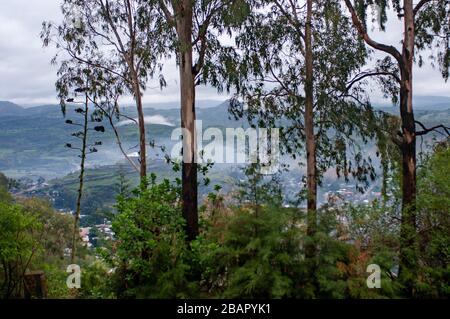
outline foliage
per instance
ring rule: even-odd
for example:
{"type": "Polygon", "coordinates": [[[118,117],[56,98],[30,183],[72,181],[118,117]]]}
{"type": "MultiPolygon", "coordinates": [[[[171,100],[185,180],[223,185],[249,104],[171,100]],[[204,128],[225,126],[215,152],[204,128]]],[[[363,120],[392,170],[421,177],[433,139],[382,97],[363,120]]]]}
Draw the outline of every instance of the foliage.
{"type": "Polygon", "coordinates": [[[206,264],[209,270],[205,275],[208,288],[214,293],[226,298],[274,298],[291,297],[293,293],[293,283],[296,279],[296,274],[300,265],[301,256],[298,250],[300,238],[291,211],[287,211],[270,207],[261,208],[257,216],[254,209],[247,207],[235,209],[233,216],[229,217],[225,216],[216,217],[215,223],[223,226],[212,229],[208,239],[213,242],[208,244],[208,249],[202,252],[202,258],[213,264],[206,264]]]}
{"type": "Polygon", "coordinates": [[[113,283],[113,277],[112,272],[108,265],[101,261],[93,258],[85,259],[81,266],[82,272],[82,282],[81,289],[77,293],[77,298],[86,299],[110,299],[114,298],[113,283]]]}
{"type": "MultiPolygon", "coordinates": [[[[450,50],[448,45],[449,41],[448,35],[450,30],[449,24],[443,21],[448,21],[449,17],[448,2],[444,1],[425,1],[423,6],[417,7],[415,14],[415,54],[419,55],[416,61],[420,68],[425,62],[422,54],[427,54],[428,59],[439,67],[442,74],[443,78],[447,80],[449,76],[450,50]],[[431,56],[429,50],[431,49],[431,56]]],[[[386,31],[386,23],[388,19],[388,11],[392,9],[399,18],[404,18],[404,9],[400,0],[356,0],[354,1],[357,14],[366,27],[368,21],[374,22],[378,22],[379,27],[382,31],[386,31]],[[372,12],[372,17],[367,13],[372,12]]],[[[390,85],[386,81],[385,85],[390,85]]]]}
{"type": "Polygon", "coordinates": [[[395,281],[398,271],[399,229],[399,211],[396,206],[376,201],[368,205],[361,205],[346,203],[342,206],[326,207],[325,211],[336,216],[332,231],[336,239],[347,244],[347,265],[341,264],[341,269],[348,277],[347,295],[352,298],[394,298],[398,296],[399,284],[395,281]],[[381,289],[367,289],[366,282],[367,274],[366,269],[369,264],[375,264],[379,266],[382,272],[381,277],[381,289]]]}
{"type": "Polygon", "coordinates": [[[28,214],[19,205],[0,202],[0,258],[1,262],[0,269],[0,293],[2,298],[8,298],[21,296],[23,292],[23,284],[24,276],[35,254],[42,248],[34,235],[43,227],[36,217],[28,214]]]}
{"type": "Polygon", "coordinates": [[[283,202],[282,186],[280,180],[280,174],[266,175],[261,172],[262,168],[262,164],[259,162],[250,164],[243,169],[246,179],[238,182],[235,196],[241,205],[249,204],[255,207],[269,203],[275,206],[280,206],[283,202]]]}
{"type": "Polygon", "coordinates": [[[185,240],[184,227],[184,220],[181,213],[180,202],[180,190],[178,184],[174,185],[167,180],[156,184],[156,176],[153,176],[146,190],[135,190],[132,197],[126,198],[119,196],[117,206],[118,214],[113,223],[113,228],[117,241],[115,249],[115,256],[110,259],[116,267],[116,277],[118,281],[118,296],[130,298],[186,298],[194,295],[196,290],[196,284],[189,278],[192,271],[189,262],[189,250],[185,240]]]}
{"type": "MultiPolygon", "coordinates": [[[[91,229],[99,247],[96,251],[81,246],[72,217],[53,211],[51,203],[36,199],[15,198],[8,193],[11,181],[0,173],[0,298],[24,297],[24,275],[31,270],[43,270],[48,280],[49,296],[56,298],[301,298],[396,298],[406,296],[447,299],[450,295],[450,183],[447,173],[450,168],[449,141],[442,142],[419,164],[417,202],[415,196],[415,138],[431,131],[449,131],[443,125],[428,129],[413,117],[409,58],[414,56],[419,67],[425,62],[421,54],[432,48],[431,61],[438,65],[444,79],[448,81],[450,59],[449,46],[448,1],[421,1],[353,0],[344,1],[352,16],[353,25],[340,0],[313,1],[312,19],[314,86],[314,113],[306,112],[305,89],[310,85],[304,70],[309,59],[307,37],[303,33],[306,21],[304,8],[292,0],[201,0],[197,1],[141,0],[63,0],[62,5],[63,21],[60,25],[44,22],[41,37],[46,47],[54,40],[57,49],[67,54],[60,62],[56,86],[63,110],[83,92],[86,109],[78,108],[74,111],[85,116],[84,131],[74,132],[71,137],[84,139],[83,147],[94,153],[101,142],[86,145],[87,131],[105,132],[104,126],[87,127],[88,119],[100,123],[107,116],[120,148],[129,162],[114,125],[122,116],[133,122],[133,117],[119,112],[119,98],[131,94],[135,98],[139,119],[141,187],[130,192],[124,173],[120,172],[117,203],[112,211],[98,211],[85,221],[93,224],[107,216],[113,219],[114,239],[105,241],[98,229],[91,229]],[[181,181],[157,180],[155,175],[146,181],[146,138],[142,99],[149,80],[162,70],[162,60],[173,54],[181,67],[182,87],[194,80],[182,94],[183,108],[182,125],[195,118],[195,86],[208,83],[221,91],[235,89],[236,95],[230,109],[236,118],[247,117],[253,126],[282,127],[283,151],[301,162],[307,132],[306,121],[315,123],[308,135],[317,145],[317,183],[331,167],[338,177],[354,178],[360,191],[376,178],[375,162],[362,148],[375,140],[384,176],[382,196],[369,204],[329,203],[318,208],[313,232],[307,231],[305,211],[297,204],[292,208],[286,205],[279,175],[263,176],[259,162],[245,167],[246,180],[240,181],[231,200],[220,194],[221,186],[215,186],[216,193],[209,195],[202,214],[200,236],[188,242],[185,227],[187,196],[181,196],[181,181]],[[372,23],[377,18],[381,30],[385,30],[390,6],[405,23],[403,51],[372,41],[366,31],[372,11],[372,23]],[[397,104],[401,95],[401,118],[374,111],[362,86],[375,75],[385,96],[397,104]],[[66,287],[67,250],[72,232],[81,253],[82,287],[75,291],[66,287]],[[410,159],[409,170],[412,187],[404,187],[402,215],[400,205],[399,159],[402,151],[403,159],[410,159]],[[366,284],[367,268],[371,263],[381,267],[381,289],[369,289],[366,284]],[[370,56],[361,36],[368,45],[391,55],[375,61],[373,70],[363,70],[370,56]],[[221,38],[228,35],[236,45],[225,45],[221,38]],[[417,257],[408,255],[418,241],[417,257]],[[305,253],[312,242],[315,249],[314,254],[305,253]],[[95,112],[88,113],[89,104],[95,104],[95,112]],[[416,122],[423,130],[415,133],[416,122]]],[[[95,175],[92,179],[102,183],[101,191],[86,198],[86,205],[100,208],[101,194],[112,195],[109,174],[106,181],[95,175]]],[[[183,180],[184,194],[197,194],[197,177],[190,184],[183,180]]],[[[208,175],[210,164],[199,168],[207,187],[211,181],[208,175]]],[[[160,88],[166,85],[164,78],[159,75],[160,88]]],[[[77,219],[80,211],[81,189],[80,185],[77,219]]],[[[67,143],[68,148],[79,149],[75,143],[67,143]]],[[[182,166],[175,164],[174,173],[178,173],[182,166]]],[[[81,126],[68,118],[67,124],[81,126]]]]}
{"type": "Polygon", "coordinates": [[[11,199],[10,195],[8,193],[8,188],[9,182],[5,175],[1,173],[0,174],[0,202],[9,202],[11,199]]]}
{"type": "MultiPolygon", "coordinates": [[[[314,107],[314,119],[317,160],[318,182],[326,171],[332,167],[336,170],[337,175],[346,179],[353,177],[357,180],[361,189],[375,178],[375,170],[371,158],[362,152],[361,146],[376,136],[378,119],[359,84],[367,55],[364,45],[356,37],[349,20],[340,10],[340,4],[335,1],[315,1],[313,13],[314,107]]],[[[236,118],[246,117],[256,126],[281,127],[282,150],[300,161],[304,158],[300,152],[305,148],[305,127],[305,46],[302,26],[305,22],[304,11],[299,7],[291,6],[288,1],[259,1],[266,10],[254,10],[242,26],[236,39],[237,47],[244,52],[232,70],[228,70],[234,77],[232,81],[237,93],[230,109],[236,118]]]]}
{"type": "MultiPolygon", "coordinates": [[[[297,208],[287,208],[271,194],[277,194],[277,182],[261,179],[256,164],[246,168],[247,179],[241,182],[236,193],[237,197],[229,202],[219,192],[209,198],[215,204],[204,209],[214,209],[214,214],[203,213],[201,235],[188,246],[185,241],[184,224],[180,207],[180,186],[165,180],[158,183],[153,175],[147,190],[137,189],[130,193],[122,192],[117,201],[118,214],[113,223],[115,238],[113,244],[100,248],[96,257],[86,252],[81,260],[82,274],[82,288],[75,293],[65,286],[67,260],[63,251],[70,243],[71,218],[55,213],[46,201],[31,199],[0,203],[0,245],[2,292],[4,298],[21,296],[21,282],[24,271],[40,269],[46,273],[49,296],[53,298],[188,298],[196,297],[255,298],[397,298],[401,296],[401,284],[397,279],[399,246],[400,208],[391,201],[375,201],[369,205],[341,204],[327,204],[318,210],[318,227],[313,239],[305,235],[305,212],[297,208]],[[368,289],[366,267],[375,263],[381,267],[381,289],[368,289]],[[306,259],[303,247],[312,239],[316,244],[318,254],[312,260],[306,259]],[[11,283],[5,285],[5,265],[14,269],[11,283]],[[311,273],[309,263],[313,263],[315,271],[311,273]],[[256,192],[258,200],[254,202],[256,192]]],[[[448,176],[441,173],[448,170],[450,152],[447,143],[442,143],[422,162],[419,173],[418,222],[418,237],[420,245],[420,279],[415,283],[416,295],[429,298],[448,298],[449,254],[448,176]]]]}
{"type": "Polygon", "coordinates": [[[43,270],[47,279],[48,297],[58,298],[67,297],[69,294],[65,283],[67,275],[65,272],[68,262],[64,252],[69,245],[71,239],[70,235],[73,228],[73,218],[56,212],[49,203],[43,200],[34,198],[26,199],[17,199],[13,202],[11,198],[7,201],[0,201],[0,281],[2,298],[22,297],[24,293],[24,276],[28,271],[43,270]]]}
{"type": "MultiPolygon", "coordinates": [[[[206,214],[205,229],[201,237],[192,245],[202,273],[202,288],[208,295],[230,298],[376,298],[385,295],[376,291],[370,291],[366,285],[366,268],[372,256],[359,245],[352,245],[348,233],[355,237],[357,232],[346,230],[341,220],[351,206],[340,209],[334,206],[325,206],[319,210],[318,232],[311,238],[306,235],[305,212],[300,209],[283,207],[281,201],[272,193],[278,189],[276,179],[265,183],[258,172],[256,163],[245,169],[247,179],[241,182],[237,192],[237,205],[226,204],[223,197],[215,196],[211,199],[217,203],[208,207],[213,213],[206,214]],[[310,241],[314,241],[319,253],[311,260],[305,258],[304,246],[310,241]]],[[[365,215],[355,208],[356,216],[365,215]]],[[[388,279],[384,290],[389,292],[388,279]]],[[[368,208],[366,212],[371,216],[372,209],[368,208]]],[[[377,218],[373,213],[373,222],[377,218]]],[[[364,235],[369,234],[363,230],[364,235]]]]}
{"type": "Polygon", "coordinates": [[[28,215],[32,216],[38,220],[42,227],[37,237],[43,249],[42,254],[38,255],[38,261],[43,262],[51,262],[53,260],[64,260],[64,249],[70,246],[73,219],[72,216],[67,215],[63,215],[55,211],[47,201],[35,198],[19,200],[18,202],[22,208],[28,215]]]}
{"type": "MultiPolygon", "coordinates": [[[[66,99],[70,92],[70,87],[77,83],[80,75],[87,70],[92,71],[94,81],[90,82],[88,89],[88,93],[114,101],[126,92],[135,94],[135,84],[145,89],[147,80],[152,77],[157,69],[157,57],[164,55],[163,46],[164,41],[158,43],[156,35],[164,31],[156,26],[151,14],[153,8],[144,1],[139,0],[122,2],[115,2],[91,0],[87,1],[71,0],[65,0],[61,7],[64,20],[59,26],[51,22],[44,22],[41,36],[44,46],[54,45],[59,49],[65,50],[70,58],[62,61],[58,73],[60,77],[57,83],[58,92],[63,108],[66,104],[66,99]],[[130,17],[133,21],[132,30],[128,30],[130,17]],[[131,76],[136,76],[138,83],[134,82],[131,76]],[[130,58],[127,52],[131,53],[130,58]]],[[[55,64],[59,57],[55,56],[54,60],[55,64]]]]}
{"type": "Polygon", "coordinates": [[[450,149],[448,141],[444,141],[436,146],[433,155],[428,157],[421,166],[418,173],[419,180],[418,191],[418,219],[419,255],[421,274],[417,285],[418,295],[429,298],[448,298],[450,295],[450,249],[450,181],[447,173],[450,169],[450,149]]]}

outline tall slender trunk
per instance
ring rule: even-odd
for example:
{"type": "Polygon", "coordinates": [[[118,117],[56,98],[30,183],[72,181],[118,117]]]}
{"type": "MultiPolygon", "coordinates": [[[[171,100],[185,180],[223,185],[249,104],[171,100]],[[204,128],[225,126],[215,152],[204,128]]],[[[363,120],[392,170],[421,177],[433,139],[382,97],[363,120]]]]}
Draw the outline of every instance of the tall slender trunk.
{"type": "Polygon", "coordinates": [[[81,152],[81,159],[79,179],[79,187],[77,197],[75,217],[74,222],[74,226],[72,240],[71,263],[73,264],[75,263],[77,238],[79,237],[79,222],[81,211],[81,203],[83,192],[84,181],[85,165],[86,154],[88,129],[89,105],[88,95],[86,94],[84,119],[83,128],[83,136],[81,152]]]}
{"type": "Polygon", "coordinates": [[[129,67],[132,69],[131,74],[133,85],[134,94],[136,103],[138,116],[139,136],[139,156],[140,168],[141,186],[145,186],[147,182],[146,178],[147,176],[147,162],[146,143],[146,139],[145,118],[143,109],[142,96],[137,73],[134,69],[134,64],[132,60],[129,67]]]}
{"type": "Polygon", "coordinates": [[[402,125],[402,140],[399,145],[402,156],[402,212],[400,236],[399,275],[400,282],[404,284],[407,294],[414,295],[414,283],[417,278],[417,268],[418,262],[416,236],[416,139],[415,122],[413,110],[413,78],[412,74],[413,70],[415,39],[415,34],[414,7],[413,0],[403,0],[404,20],[404,35],[402,53],[398,52],[395,47],[379,43],[371,39],[360,20],[350,0],[345,0],[346,5],[352,16],[353,23],[363,39],[370,46],[376,49],[387,53],[394,57],[398,62],[400,73],[400,114],[402,125]]]}
{"type": "Polygon", "coordinates": [[[180,42],[180,61],[181,125],[183,129],[187,133],[183,137],[183,152],[182,175],[182,209],[183,215],[186,221],[186,234],[189,241],[195,239],[199,232],[198,225],[198,207],[197,162],[196,131],[195,122],[196,118],[195,109],[195,82],[193,70],[193,60],[192,37],[193,28],[192,23],[193,16],[191,0],[181,0],[179,15],[177,22],[177,31],[180,42]]]}
{"type": "Polygon", "coordinates": [[[408,294],[412,295],[414,282],[416,277],[417,269],[416,226],[416,141],[415,122],[413,110],[413,81],[412,73],[413,69],[415,29],[414,25],[413,0],[404,0],[404,39],[402,55],[403,63],[401,70],[400,111],[402,123],[402,128],[403,138],[401,147],[403,176],[402,183],[402,207],[400,253],[399,268],[399,278],[404,284],[408,294]]]}
{"type": "MultiPolygon", "coordinates": [[[[317,187],[316,164],[316,144],[314,130],[314,109],[313,70],[312,30],[312,0],[307,0],[307,14],[305,32],[305,54],[306,70],[305,93],[305,111],[304,115],[305,121],[306,148],[307,152],[307,234],[310,238],[315,235],[317,225],[317,187]]],[[[306,257],[311,258],[315,256],[315,246],[312,241],[306,248],[306,257]]]]}

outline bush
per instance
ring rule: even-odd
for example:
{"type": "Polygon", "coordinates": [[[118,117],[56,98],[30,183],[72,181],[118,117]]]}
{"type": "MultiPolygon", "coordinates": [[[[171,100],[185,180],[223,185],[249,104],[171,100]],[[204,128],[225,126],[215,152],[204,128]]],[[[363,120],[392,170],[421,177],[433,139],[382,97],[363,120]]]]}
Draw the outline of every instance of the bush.
{"type": "Polygon", "coordinates": [[[203,266],[206,270],[204,274],[205,284],[210,294],[228,298],[280,298],[292,296],[299,267],[301,267],[300,238],[296,222],[295,212],[291,210],[273,207],[259,207],[256,212],[254,206],[237,208],[231,216],[217,216],[206,235],[205,249],[198,253],[203,262],[203,266]],[[221,225],[221,227],[214,227],[214,225],[221,225]]]}
{"type": "Polygon", "coordinates": [[[450,145],[448,141],[437,145],[433,154],[426,159],[418,172],[418,227],[419,255],[420,266],[417,287],[417,296],[431,298],[450,298],[450,292],[450,191],[450,179],[448,173],[450,170],[450,145]]]}
{"type": "Polygon", "coordinates": [[[35,217],[27,214],[19,205],[4,203],[0,202],[0,294],[2,298],[19,297],[23,295],[23,285],[25,273],[36,255],[42,247],[37,239],[35,238],[34,233],[38,231],[42,228],[42,224],[35,217]]]}
{"type": "Polygon", "coordinates": [[[178,184],[174,185],[167,180],[157,184],[153,175],[149,185],[145,190],[139,189],[134,191],[134,196],[127,198],[119,196],[117,206],[118,214],[113,223],[113,228],[117,241],[115,249],[115,257],[110,259],[116,268],[117,296],[127,298],[185,298],[195,296],[197,289],[196,281],[191,278],[192,270],[190,264],[191,254],[185,239],[184,224],[180,204],[180,190],[178,184]]]}

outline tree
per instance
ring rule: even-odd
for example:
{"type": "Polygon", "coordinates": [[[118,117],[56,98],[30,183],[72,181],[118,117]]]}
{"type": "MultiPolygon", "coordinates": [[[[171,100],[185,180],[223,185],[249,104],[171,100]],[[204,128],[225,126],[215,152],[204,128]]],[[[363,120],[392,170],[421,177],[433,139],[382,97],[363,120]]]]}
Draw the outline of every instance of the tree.
{"type": "Polygon", "coordinates": [[[450,168],[450,140],[448,139],[434,145],[434,149],[420,165],[418,173],[417,226],[418,235],[420,275],[417,287],[417,294],[422,297],[429,298],[449,298],[450,292],[447,278],[450,274],[450,185],[449,176],[442,172],[448,172],[450,168]]]}
{"type": "Polygon", "coordinates": [[[298,215],[295,210],[274,206],[269,205],[260,207],[257,215],[254,208],[243,205],[234,209],[232,216],[218,216],[218,222],[222,226],[211,230],[207,235],[210,243],[202,253],[202,258],[210,262],[210,273],[205,274],[210,286],[219,290],[218,295],[223,298],[291,298],[295,296],[296,283],[303,279],[298,276],[304,268],[301,251],[301,233],[296,227],[298,215]]]}
{"type": "MultiPolygon", "coordinates": [[[[153,19],[153,7],[148,5],[148,1],[136,0],[111,1],[106,0],[65,0],[61,7],[64,19],[60,26],[49,22],[44,22],[41,37],[46,47],[54,40],[57,49],[62,49],[70,59],[62,61],[59,72],[60,77],[70,69],[79,67],[95,69],[100,82],[108,77],[114,77],[115,81],[111,82],[104,88],[123,94],[127,92],[132,94],[135,100],[138,116],[140,156],[140,173],[141,179],[144,184],[147,173],[146,138],[144,112],[142,98],[148,79],[153,76],[157,68],[158,57],[163,54],[161,41],[157,43],[154,39],[165,39],[164,36],[155,38],[155,33],[160,33],[161,29],[155,29],[155,23],[153,19]]],[[[61,106],[65,106],[64,97],[68,93],[66,89],[60,82],[57,86],[61,100],[61,106]]],[[[160,76],[160,85],[164,86],[164,79],[160,76]]],[[[57,62],[57,55],[53,61],[57,62]]]]}
{"type": "Polygon", "coordinates": [[[261,172],[262,166],[259,160],[255,163],[251,163],[247,167],[243,168],[243,172],[246,178],[238,183],[237,195],[236,196],[240,205],[250,205],[255,211],[257,217],[258,211],[260,206],[268,203],[273,206],[281,206],[283,202],[282,188],[279,174],[271,175],[265,175],[261,172]]]}
{"type": "Polygon", "coordinates": [[[35,217],[42,226],[36,234],[36,238],[42,247],[42,249],[36,257],[31,265],[33,269],[38,269],[46,264],[57,264],[62,261],[64,269],[67,265],[64,259],[64,252],[66,248],[71,246],[73,230],[73,216],[62,214],[54,209],[48,200],[37,198],[24,198],[22,199],[17,199],[18,203],[26,214],[35,217]]]}
{"type": "Polygon", "coordinates": [[[180,205],[181,188],[179,184],[164,180],[160,183],[156,183],[156,176],[152,174],[148,188],[144,190],[140,189],[134,190],[132,196],[125,197],[119,194],[117,205],[118,214],[113,222],[113,228],[117,241],[114,254],[110,260],[116,269],[115,275],[118,281],[117,290],[118,297],[153,298],[188,298],[194,296],[197,290],[196,282],[190,280],[193,270],[189,259],[189,250],[185,239],[184,222],[180,205]]]}
{"type": "MultiPolygon", "coordinates": [[[[256,163],[252,163],[242,169],[245,176],[237,185],[236,191],[232,194],[235,200],[229,201],[227,206],[221,205],[210,207],[204,222],[209,226],[203,232],[195,244],[195,251],[200,261],[200,265],[202,278],[201,282],[207,291],[214,296],[225,298],[278,298],[295,297],[295,288],[297,283],[302,281],[303,277],[298,276],[304,268],[302,262],[302,233],[297,226],[300,221],[300,215],[295,208],[282,208],[283,199],[281,182],[278,174],[268,176],[262,173],[262,164],[256,159],[256,163]]],[[[216,196],[212,196],[213,200],[224,200],[216,196]]]]}
{"type": "Polygon", "coordinates": [[[0,173],[0,202],[8,202],[12,199],[11,198],[8,192],[9,185],[9,181],[7,177],[4,174],[0,173]]]}
{"type": "Polygon", "coordinates": [[[38,270],[45,270],[47,285],[51,297],[56,290],[67,292],[65,282],[67,275],[65,271],[67,264],[64,254],[65,250],[71,244],[73,225],[73,217],[68,215],[63,215],[52,208],[49,202],[36,198],[16,198],[14,203],[0,202],[0,298],[23,298],[25,292],[32,287],[28,287],[25,277],[29,271],[38,270]],[[63,276],[53,279],[54,270],[63,276]]]}
{"type": "Polygon", "coordinates": [[[179,66],[180,78],[181,124],[183,131],[182,195],[183,207],[183,215],[186,220],[186,227],[188,240],[193,240],[198,234],[198,181],[197,174],[198,164],[197,143],[195,101],[196,85],[210,83],[222,90],[222,84],[218,79],[220,73],[214,65],[214,57],[220,56],[225,51],[230,50],[221,45],[217,37],[227,31],[234,22],[239,19],[241,9],[246,7],[245,1],[241,0],[158,0],[159,9],[172,35],[173,43],[172,47],[176,53],[179,66]],[[196,54],[197,60],[193,61],[196,54]]]}
{"type": "Polygon", "coordinates": [[[26,213],[19,205],[0,202],[0,230],[0,290],[1,298],[6,299],[13,297],[18,297],[22,295],[24,287],[24,277],[32,260],[40,248],[40,244],[33,236],[42,226],[36,218],[26,213]]]}
{"type": "MultiPolygon", "coordinates": [[[[365,186],[370,178],[374,179],[375,173],[370,157],[364,157],[357,143],[366,143],[377,134],[377,118],[366,98],[359,89],[360,70],[365,63],[366,51],[361,43],[352,38],[352,31],[348,19],[342,15],[338,1],[307,1],[305,7],[299,2],[273,0],[259,2],[266,9],[262,12],[254,12],[249,19],[236,40],[239,49],[243,51],[243,57],[238,67],[236,85],[238,92],[231,111],[238,117],[246,116],[255,125],[283,126],[281,135],[285,151],[296,159],[306,145],[306,189],[308,234],[312,239],[316,233],[317,219],[317,188],[325,171],[334,165],[338,176],[354,177],[365,186]],[[347,51],[350,46],[353,52],[347,51]]],[[[315,256],[314,242],[309,242],[306,254],[310,259],[315,256]]]]}
{"type": "MultiPolygon", "coordinates": [[[[314,82],[313,55],[312,30],[313,2],[312,0],[307,0],[306,8],[305,38],[304,36],[305,46],[305,109],[304,113],[305,123],[306,150],[307,164],[307,188],[308,192],[307,201],[307,209],[308,213],[307,220],[308,222],[307,235],[312,237],[316,234],[317,220],[317,183],[316,162],[316,140],[314,130],[314,82]]],[[[306,252],[306,256],[310,258],[314,257],[315,253],[315,249],[314,245],[308,245],[306,252]]]]}
{"type": "Polygon", "coordinates": [[[384,71],[383,73],[375,72],[366,76],[378,76],[385,92],[391,94],[394,102],[398,102],[398,94],[401,122],[401,127],[397,134],[392,137],[393,141],[398,147],[402,156],[402,216],[400,262],[400,279],[405,285],[406,292],[410,295],[414,293],[414,283],[417,278],[416,209],[417,186],[416,167],[416,137],[423,135],[443,127],[426,128],[415,120],[413,105],[413,62],[418,61],[419,66],[423,64],[423,59],[419,54],[427,49],[436,49],[437,54],[433,53],[434,59],[440,66],[444,79],[448,81],[450,61],[449,36],[450,30],[448,22],[450,18],[450,12],[447,1],[420,0],[415,6],[412,0],[395,0],[391,1],[379,0],[359,0],[355,1],[345,0],[345,4],[351,15],[354,27],[367,45],[376,50],[385,53],[388,57],[378,62],[384,71]],[[400,50],[393,46],[380,43],[376,41],[369,35],[366,21],[368,8],[375,5],[379,13],[379,22],[381,29],[385,31],[385,23],[387,19],[387,12],[390,2],[397,15],[403,22],[403,30],[402,49],[400,50]],[[422,130],[416,131],[416,123],[420,126],[422,130]]]}
{"type": "Polygon", "coordinates": [[[8,188],[9,182],[7,177],[2,173],[0,173],[0,188],[4,188],[2,189],[7,190],[8,188]]]}

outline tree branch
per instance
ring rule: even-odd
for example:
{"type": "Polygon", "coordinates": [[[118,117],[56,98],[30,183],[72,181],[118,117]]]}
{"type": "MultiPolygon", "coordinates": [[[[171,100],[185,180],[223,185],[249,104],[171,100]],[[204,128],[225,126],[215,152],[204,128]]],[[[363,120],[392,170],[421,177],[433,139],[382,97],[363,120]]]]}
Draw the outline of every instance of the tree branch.
{"type": "Polygon", "coordinates": [[[89,97],[89,100],[101,110],[106,116],[107,117],[111,127],[113,129],[116,139],[118,145],[120,150],[124,156],[127,160],[138,173],[140,172],[140,169],[136,164],[128,155],[123,148],[123,147],[119,133],[114,123],[113,118],[103,107],[95,100],[89,97]]]}
{"type": "Polygon", "coordinates": [[[421,0],[416,6],[413,11],[414,16],[415,15],[420,11],[423,6],[432,1],[434,0],[421,0]]]}
{"type": "Polygon", "coordinates": [[[161,8],[163,12],[166,17],[166,19],[169,24],[174,26],[175,25],[173,16],[170,12],[168,8],[164,2],[164,0],[159,0],[159,3],[161,8]]]}
{"type": "Polygon", "coordinates": [[[207,46],[207,42],[206,33],[209,23],[208,21],[208,24],[202,24],[201,28],[199,32],[200,45],[199,56],[198,60],[196,63],[193,68],[193,72],[194,76],[197,76],[201,70],[204,64],[204,60],[206,52],[207,46]]]}
{"type": "Polygon", "coordinates": [[[419,136],[428,134],[430,132],[435,131],[438,129],[443,129],[447,134],[450,138],[450,127],[447,127],[441,124],[442,125],[438,125],[431,128],[426,128],[423,123],[420,122],[416,120],[415,123],[419,125],[423,130],[423,131],[416,132],[416,136],[419,136]]]}
{"type": "Polygon", "coordinates": [[[74,53],[72,51],[69,47],[64,48],[68,54],[74,59],[80,62],[88,65],[95,68],[99,68],[104,70],[119,77],[125,81],[126,83],[130,84],[129,80],[126,77],[119,73],[113,70],[112,69],[101,64],[92,62],[78,56],[74,53]]]}
{"type": "Polygon", "coordinates": [[[389,76],[393,77],[399,84],[401,82],[397,75],[393,74],[395,73],[384,71],[375,71],[373,72],[363,72],[359,74],[353,79],[349,82],[346,88],[347,91],[349,91],[353,85],[367,77],[376,76],[389,76]]]}
{"type": "Polygon", "coordinates": [[[285,10],[284,6],[278,1],[274,1],[275,4],[281,12],[291,24],[297,31],[302,39],[304,40],[305,38],[305,36],[301,27],[296,11],[295,6],[292,6],[292,2],[291,4],[291,8],[292,8],[295,19],[296,20],[292,19],[292,18],[289,13],[285,10]]]}
{"type": "Polygon", "coordinates": [[[350,0],[345,0],[346,5],[351,15],[353,23],[357,30],[360,35],[368,45],[376,49],[387,53],[393,56],[397,60],[400,65],[403,65],[402,55],[395,47],[379,43],[373,40],[369,35],[365,29],[356,12],[350,0]]]}

